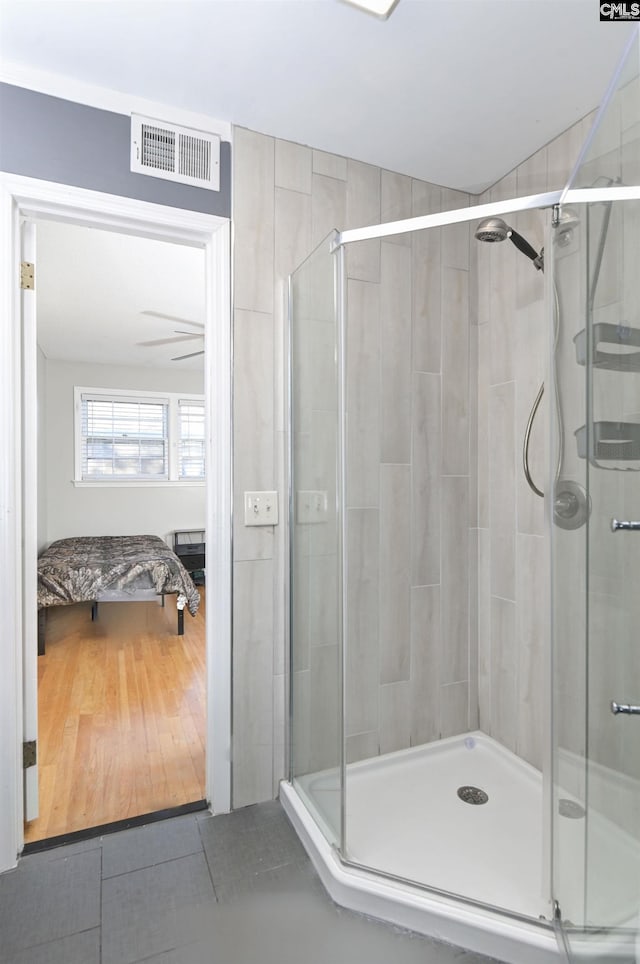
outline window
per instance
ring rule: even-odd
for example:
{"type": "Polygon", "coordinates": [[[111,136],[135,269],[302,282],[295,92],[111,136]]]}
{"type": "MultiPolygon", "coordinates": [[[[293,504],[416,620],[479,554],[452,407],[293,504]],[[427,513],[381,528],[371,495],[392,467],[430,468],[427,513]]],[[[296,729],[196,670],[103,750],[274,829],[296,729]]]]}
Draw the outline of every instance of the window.
{"type": "Polygon", "coordinates": [[[179,445],[178,470],[180,479],[204,479],[205,438],[204,431],[204,402],[192,399],[178,399],[179,423],[179,445]]]}
{"type": "Polygon", "coordinates": [[[131,479],[168,480],[168,405],[163,400],[144,402],[127,399],[118,400],[105,397],[91,397],[85,394],[82,398],[81,416],[82,438],[82,479],[86,481],[101,479],[131,479]]]}
{"type": "Polygon", "coordinates": [[[75,426],[76,438],[75,481],[82,483],[176,483],[203,482],[205,475],[205,418],[203,397],[168,393],[160,396],[149,393],[97,389],[75,388],[75,426]]]}

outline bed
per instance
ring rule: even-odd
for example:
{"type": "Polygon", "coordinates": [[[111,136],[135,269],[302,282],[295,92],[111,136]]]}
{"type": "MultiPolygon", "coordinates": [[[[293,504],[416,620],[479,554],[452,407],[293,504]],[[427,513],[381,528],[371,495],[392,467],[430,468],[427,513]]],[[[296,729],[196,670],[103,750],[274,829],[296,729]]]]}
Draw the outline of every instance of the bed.
{"type": "Polygon", "coordinates": [[[38,652],[41,656],[45,651],[46,608],[82,602],[92,602],[92,620],[98,619],[98,603],[113,601],[141,601],[160,598],[164,607],[164,595],[177,594],[177,635],[184,635],[184,607],[195,617],[200,603],[200,596],[189,574],[177,556],[160,537],[148,535],[125,536],[75,537],[54,541],[38,558],[38,652]]]}

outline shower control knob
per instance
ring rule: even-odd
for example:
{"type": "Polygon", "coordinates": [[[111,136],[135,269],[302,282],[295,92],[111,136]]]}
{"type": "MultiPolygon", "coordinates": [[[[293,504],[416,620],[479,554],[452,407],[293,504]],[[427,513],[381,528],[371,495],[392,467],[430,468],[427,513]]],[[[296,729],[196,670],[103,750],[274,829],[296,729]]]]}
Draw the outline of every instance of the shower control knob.
{"type": "Polygon", "coordinates": [[[590,515],[591,505],[590,499],[582,486],[573,480],[565,479],[559,479],[554,486],[553,511],[553,520],[555,525],[566,530],[574,530],[584,525],[590,515]]]}
{"type": "Polygon", "coordinates": [[[611,712],[615,715],[621,714],[634,715],[640,715],[640,706],[627,704],[620,704],[614,701],[611,701],[611,712]]]}
{"type": "Polygon", "coordinates": [[[627,521],[619,520],[614,518],[611,522],[611,528],[613,532],[620,530],[640,531],[640,521],[627,521]]]}

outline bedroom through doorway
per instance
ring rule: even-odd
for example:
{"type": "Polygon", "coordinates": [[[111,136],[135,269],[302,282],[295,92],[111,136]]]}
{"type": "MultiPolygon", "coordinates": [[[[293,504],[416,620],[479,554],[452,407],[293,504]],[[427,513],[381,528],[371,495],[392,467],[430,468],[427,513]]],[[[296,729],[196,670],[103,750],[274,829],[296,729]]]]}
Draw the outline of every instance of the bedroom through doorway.
{"type": "Polygon", "coordinates": [[[38,726],[39,817],[24,823],[26,845],[166,810],[205,805],[207,709],[206,602],[205,264],[204,249],[95,227],[42,219],[37,221],[37,545],[41,563],[39,583],[38,726]]]}

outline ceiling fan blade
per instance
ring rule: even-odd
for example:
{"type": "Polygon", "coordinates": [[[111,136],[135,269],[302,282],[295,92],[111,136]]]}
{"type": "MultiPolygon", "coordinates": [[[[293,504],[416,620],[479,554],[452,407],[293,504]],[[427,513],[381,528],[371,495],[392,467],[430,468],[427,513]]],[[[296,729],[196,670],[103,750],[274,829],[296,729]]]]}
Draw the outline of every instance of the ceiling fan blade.
{"type": "Polygon", "coordinates": [[[151,310],[143,310],[139,313],[146,315],[171,321],[187,324],[199,328],[204,329],[204,324],[189,319],[151,310]]]}
{"type": "Polygon", "coordinates": [[[174,357],[170,360],[174,361],[187,359],[195,356],[204,354],[204,349],[199,351],[174,357]]]}
{"type": "Polygon", "coordinates": [[[195,333],[186,333],[178,337],[170,337],[135,343],[139,346],[149,347],[177,343],[189,340],[193,340],[202,338],[202,335],[195,333]]]}

